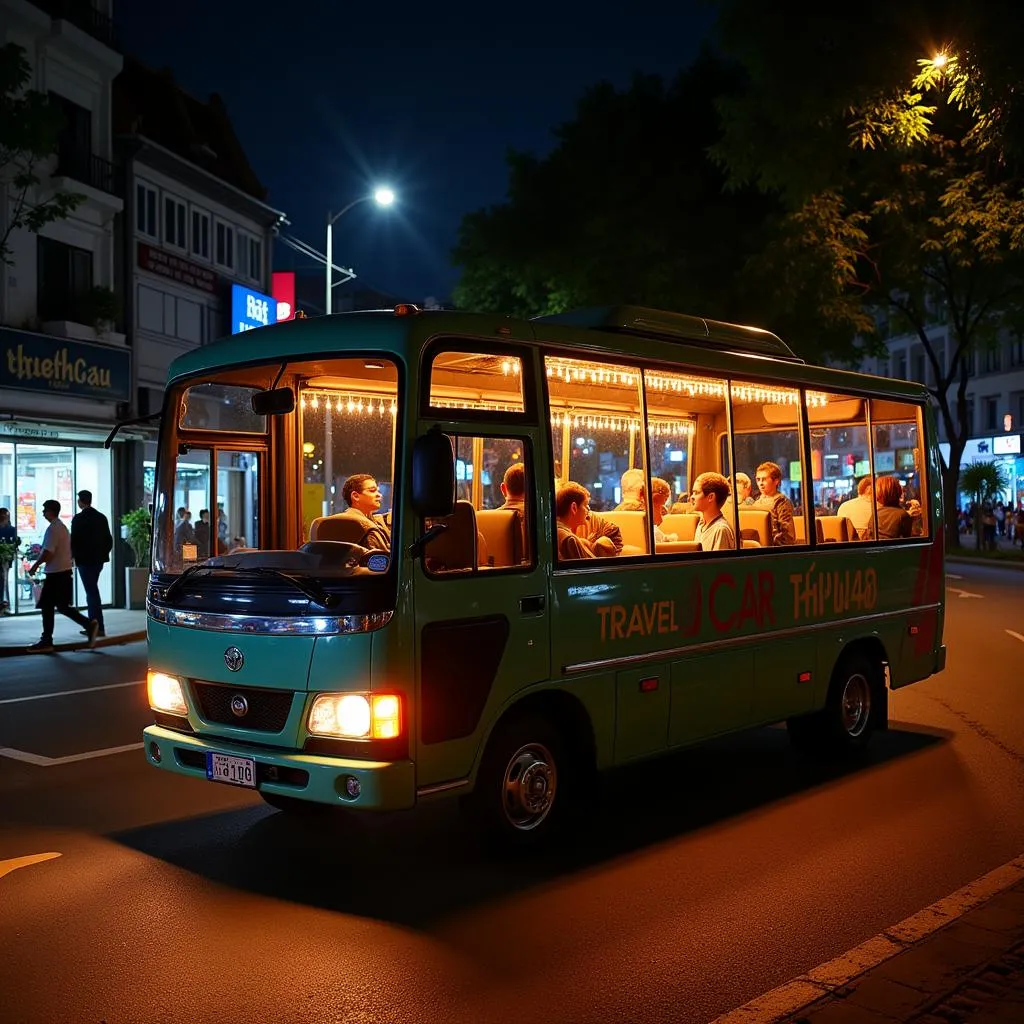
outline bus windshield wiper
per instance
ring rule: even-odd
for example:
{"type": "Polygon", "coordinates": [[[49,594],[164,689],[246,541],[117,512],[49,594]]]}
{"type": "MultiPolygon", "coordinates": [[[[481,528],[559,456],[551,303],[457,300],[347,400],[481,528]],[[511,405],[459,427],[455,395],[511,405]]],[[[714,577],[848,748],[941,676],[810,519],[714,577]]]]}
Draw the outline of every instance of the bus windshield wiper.
{"type": "Polygon", "coordinates": [[[338,595],[328,593],[325,588],[316,581],[291,575],[281,570],[265,566],[220,566],[228,571],[244,574],[267,575],[286,580],[313,602],[325,608],[331,608],[338,604],[339,599],[338,595]]]}
{"type": "Polygon", "coordinates": [[[185,570],[177,577],[172,581],[163,594],[163,600],[169,600],[187,579],[196,574],[201,570],[212,571],[212,567],[204,563],[192,566],[185,570]]]}

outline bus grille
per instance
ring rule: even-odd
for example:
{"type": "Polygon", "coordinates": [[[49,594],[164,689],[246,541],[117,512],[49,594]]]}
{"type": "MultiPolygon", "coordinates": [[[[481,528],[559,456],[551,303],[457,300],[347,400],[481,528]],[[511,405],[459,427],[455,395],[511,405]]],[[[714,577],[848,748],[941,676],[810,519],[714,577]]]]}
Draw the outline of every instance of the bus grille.
{"type": "Polygon", "coordinates": [[[192,689],[201,715],[205,721],[256,731],[276,733],[283,729],[291,708],[294,695],[292,691],[268,690],[257,688],[226,686],[212,683],[193,681],[192,689]],[[232,700],[239,696],[244,698],[247,708],[246,714],[239,716],[232,712],[232,700]]]}

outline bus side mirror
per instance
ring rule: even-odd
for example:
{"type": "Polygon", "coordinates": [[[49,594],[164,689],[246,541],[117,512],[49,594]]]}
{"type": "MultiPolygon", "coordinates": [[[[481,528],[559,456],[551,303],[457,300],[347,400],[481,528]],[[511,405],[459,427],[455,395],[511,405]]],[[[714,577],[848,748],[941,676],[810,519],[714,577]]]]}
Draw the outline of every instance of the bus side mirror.
{"type": "Polygon", "coordinates": [[[450,438],[437,427],[414,439],[412,455],[412,506],[417,515],[424,518],[433,518],[451,515],[454,509],[455,475],[453,446],[450,438]]]}
{"type": "Polygon", "coordinates": [[[251,397],[251,407],[254,414],[262,416],[284,415],[292,412],[295,408],[294,393],[291,388],[286,387],[253,393],[251,397]]]}

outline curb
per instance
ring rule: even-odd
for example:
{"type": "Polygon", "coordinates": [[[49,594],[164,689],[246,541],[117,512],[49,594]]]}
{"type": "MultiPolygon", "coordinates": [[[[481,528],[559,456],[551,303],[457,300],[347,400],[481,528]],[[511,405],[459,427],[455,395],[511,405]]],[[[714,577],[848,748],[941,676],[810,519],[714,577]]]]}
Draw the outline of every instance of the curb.
{"type": "MultiPolygon", "coordinates": [[[[136,632],[109,636],[98,638],[91,649],[87,641],[54,644],[53,650],[47,654],[59,654],[121,645],[146,640],[147,630],[141,630],[136,632]]],[[[28,651],[28,644],[18,646],[0,646],[0,658],[23,656],[32,656],[33,652],[28,651]]]]}
{"type": "MultiPolygon", "coordinates": [[[[954,926],[973,911],[977,911],[1024,881],[1024,854],[969,883],[957,891],[890,927],[843,954],[716,1018],[711,1024],[779,1024],[789,1021],[811,1024],[831,1006],[844,1001],[874,970],[935,938],[937,934],[954,926]]],[[[902,1018],[880,1016],[861,1006],[852,1006],[858,1020],[894,1020],[902,1018]]],[[[969,970],[975,970],[992,956],[982,954],[969,970]]],[[[946,998],[950,993],[944,990],[937,1001],[946,998]]]]}
{"type": "Polygon", "coordinates": [[[1024,560],[1018,562],[1014,561],[990,559],[979,557],[973,557],[969,555],[955,554],[951,555],[947,554],[944,561],[948,564],[968,564],[993,568],[1004,568],[1016,571],[1024,571],[1024,560]]]}

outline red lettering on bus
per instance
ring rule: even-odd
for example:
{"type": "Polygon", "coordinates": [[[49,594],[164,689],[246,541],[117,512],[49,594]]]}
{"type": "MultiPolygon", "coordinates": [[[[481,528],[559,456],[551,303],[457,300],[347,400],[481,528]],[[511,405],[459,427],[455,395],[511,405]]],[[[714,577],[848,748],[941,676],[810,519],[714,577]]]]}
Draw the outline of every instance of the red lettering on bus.
{"type": "Polygon", "coordinates": [[[719,588],[725,586],[735,589],[735,581],[729,573],[721,573],[713,581],[709,590],[709,616],[716,631],[723,632],[733,627],[736,618],[734,614],[723,620],[718,617],[716,601],[719,588]]]}

